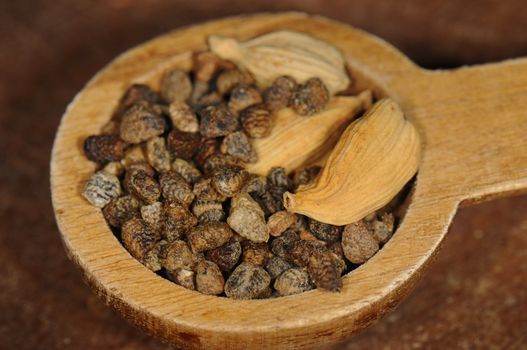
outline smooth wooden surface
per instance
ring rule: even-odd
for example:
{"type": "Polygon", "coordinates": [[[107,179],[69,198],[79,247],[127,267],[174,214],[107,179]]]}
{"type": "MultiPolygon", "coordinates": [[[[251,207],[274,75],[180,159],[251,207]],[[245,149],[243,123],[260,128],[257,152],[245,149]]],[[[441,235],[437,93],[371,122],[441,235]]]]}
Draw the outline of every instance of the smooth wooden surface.
{"type": "Polygon", "coordinates": [[[121,57],[93,80],[74,101],[63,120],[55,145],[52,167],[52,187],[54,204],[65,244],[73,260],[81,266],[88,280],[111,305],[150,332],[176,343],[192,347],[242,347],[247,343],[264,348],[272,345],[285,348],[309,346],[340,339],[367,325],[396,305],[414,283],[442,240],[459,202],[466,199],[520,190],[527,186],[525,147],[525,110],[527,99],[517,98],[525,94],[525,72],[525,62],[459,70],[454,72],[431,73],[419,69],[382,41],[334,22],[297,15],[273,15],[221,21],[173,33],[149,43],[121,57]],[[315,291],[287,298],[242,302],[204,296],[178,287],[152,274],[131,258],[110,233],[98,211],[79,197],[80,185],[93,169],[81,155],[80,140],[97,129],[108,116],[122,90],[129,82],[152,77],[151,69],[178,53],[197,48],[210,33],[248,37],[267,31],[271,28],[289,28],[303,31],[332,42],[343,51],[360,84],[370,85],[399,100],[408,115],[416,122],[425,140],[423,161],[413,202],[398,232],[386,247],[369,262],[345,278],[342,294],[331,294],[315,291]],[[483,141],[467,131],[477,125],[487,138],[483,141]],[[496,124],[495,115],[500,112],[501,123],[496,124]],[[478,112],[478,119],[474,121],[473,110],[478,112]],[[515,71],[507,74],[507,65],[515,71]]]}

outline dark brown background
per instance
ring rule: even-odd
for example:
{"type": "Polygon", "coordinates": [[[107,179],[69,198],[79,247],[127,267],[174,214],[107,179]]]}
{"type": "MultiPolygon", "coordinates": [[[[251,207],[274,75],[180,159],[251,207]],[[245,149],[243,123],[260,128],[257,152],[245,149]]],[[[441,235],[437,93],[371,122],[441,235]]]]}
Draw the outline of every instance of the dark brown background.
{"type": "MultiPolygon", "coordinates": [[[[117,54],[130,47],[171,29],[192,23],[239,13],[295,9],[321,14],[347,22],[376,34],[391,42],[417,62],[427,67],[450,67],[527,55],[527,5],[522,1],[355,1],[293,0],[272,2],[261,0],[229,1],[139,1],[123,0],[93,1],[85,0],[0,1],[0,349],[165,349],[170,348],[132,327],[102,304],[81,281],[80,274],[66,258],[61,245],[52,212],[48,181],[48,163],[54,133],[66,105],[89,78],[117,54]]],[[[347,349],[372,348],[400,349],[421,348],[435,349],[456,348],[527,348],[527,197],[516,197],[461,210],[435,263],[415,290],[396,311],[342,346],[347,349]]]]}

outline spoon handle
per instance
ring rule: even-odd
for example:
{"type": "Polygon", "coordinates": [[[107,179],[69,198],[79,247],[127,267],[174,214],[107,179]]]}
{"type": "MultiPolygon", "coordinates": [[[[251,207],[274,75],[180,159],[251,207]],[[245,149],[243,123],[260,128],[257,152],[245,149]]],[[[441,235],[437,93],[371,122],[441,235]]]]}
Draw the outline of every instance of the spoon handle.
{"type": "Polygon", "coordinates": [[[448,194],[456,197],[461,201],[474,202],[527,189],[527,58],[491,64],[441,71],[416,70],[415,73],[404,76],[393,87],[408,116],[414,120],[422,133],[425,145],[424,155],[420,173],[430,178],[448,194]]]}

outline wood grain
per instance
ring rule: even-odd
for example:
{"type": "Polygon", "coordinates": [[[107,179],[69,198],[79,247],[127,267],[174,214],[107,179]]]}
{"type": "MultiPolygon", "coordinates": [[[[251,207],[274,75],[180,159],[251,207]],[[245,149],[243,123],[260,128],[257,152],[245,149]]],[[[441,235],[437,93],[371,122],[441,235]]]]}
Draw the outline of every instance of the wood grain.
{"type": "Polygon", "coordinates": [[[452,71],[430,72],[420,69],[383,41],[336,22],[300,14],[282,14],[241,17],[209,23],[168,34],[128,52],[99,73],[78,95],[68,109],[61,123],[54,147],[51,173],[53,202],[65,246],[71,257],[82,269],[88,281],[108,303],[144,329],[173,343],[191,348],[243,348],[248,342],[255,348],[298,348],[336,341],[368,325],[396,306],[417,280],[441,243],[460,201],[518,191],[527,188],[525,124],[527,64],[525,60],[452,71]],[[203,47],[207,36],[211,34],[229,35],[244,39],[278,28],[299,30],[331,42],[343,51],[359,86],[370,86],[379,94],[394,97],[418,127],[424,140],[423,158],[412,203],[396,235],[373,259],[344,278],[344,288],[341,294],[330,294],[315,290],[301,295],[270,300],[238,301],[206,296],[183,289],[153,274],[130,257],[108,229],[99,211],[83,201],[79,194],[82,184],[93,169],[81,153],[80,140],[97,130],[109,116],[125,86],[132,82],[154,79],[159,66],[178,54],[203,47]]]}

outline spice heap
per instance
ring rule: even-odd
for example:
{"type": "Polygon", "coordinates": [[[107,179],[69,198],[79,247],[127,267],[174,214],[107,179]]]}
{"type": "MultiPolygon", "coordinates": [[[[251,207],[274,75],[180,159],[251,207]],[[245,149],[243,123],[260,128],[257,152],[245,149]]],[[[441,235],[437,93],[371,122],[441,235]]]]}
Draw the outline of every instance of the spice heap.
{"type": "MultiPolygon", "coordinates": [[[[282,167],[271,167],[265,176],[248,172],[246,166],[257,163],[260,156],[253,145],[254,141],[265,139],[277,125],[276,115],[286,110],[297,118],[314,118],[325,110],[334,92],[317,75],[300,82],[287,75],[277,76],[265,87],[246,69],[209,51],[194,54],[192,72],[175,69],[166,72],[161,79],[159,94],[145,84],[133,84],[126,90],[112,119],[102,129],[100,135],[89,136],[84,142],[84,150],[88,159],[97,163],[99,168],[86,183],[83,195],[91,204],[102,209],[103,215],[130,254],[150,269],[186,288],[210,295],[222,295],[238,299],[250,299],[297,294],[317,287],[336,292],[342,288],[341,276],[371,258],[394,232],[394,216],[384,211],[377,211],[356,222],[342,226],[327,224],[284,209],[284,194],[313,183],[320,170],[319,166],[301,167],[290,173],[282,167]]],[[[332,89],[343,81],[342,77],[333,81],[332,89]]]]}

